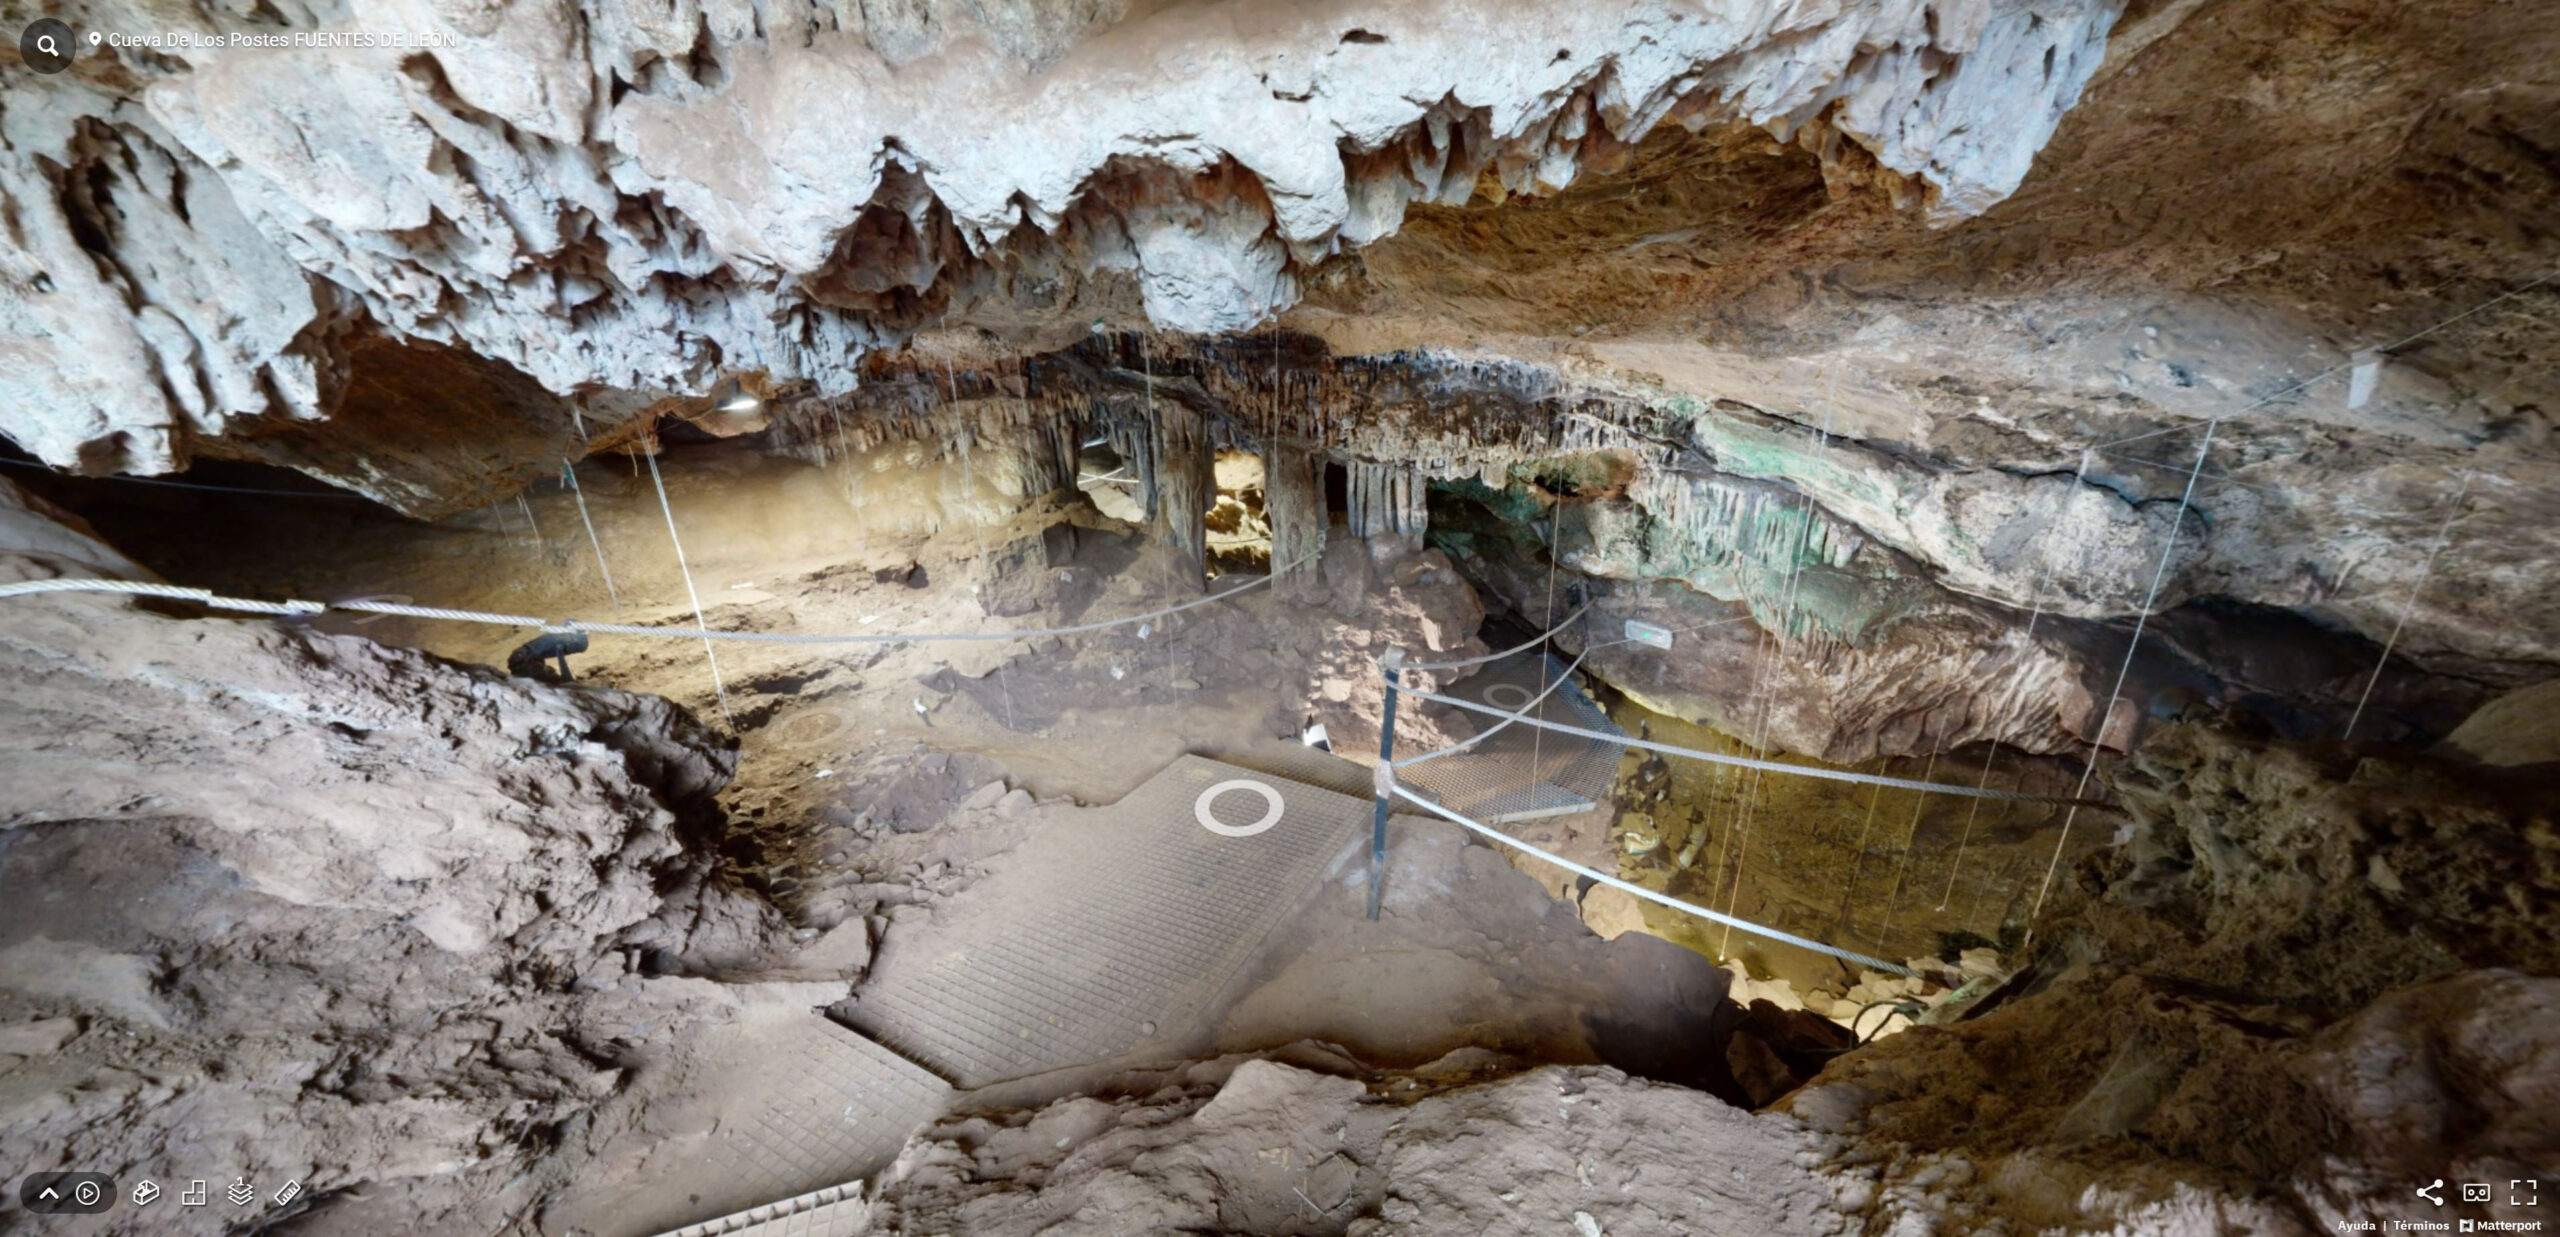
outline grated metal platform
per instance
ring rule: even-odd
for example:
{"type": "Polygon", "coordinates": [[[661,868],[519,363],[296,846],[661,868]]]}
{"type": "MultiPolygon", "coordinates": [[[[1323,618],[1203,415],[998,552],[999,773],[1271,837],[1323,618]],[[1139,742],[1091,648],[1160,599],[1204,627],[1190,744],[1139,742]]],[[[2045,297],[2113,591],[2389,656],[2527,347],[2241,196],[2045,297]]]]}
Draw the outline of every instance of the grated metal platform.
{"type": "MultiPolygon", "coordinates": [[[[1402,780],[1450,808],[1493,824],[1589,810],[1607,796],[1617,777],[1624,744],[1552,732],[1514,723],[1466,751],[1406,768],[1402,780]]],[[[1505,658],[1443,690],[1448,695],[1519,712],[1567,670],[1562,662],[1540,653],[1505,658]]],[[[1527,716],[1623,737],[1624,732],[1574,683],[1568,679],[1527,716]]],[[[1480,732],[1502,724],[1500,718],[1468,712],[1466,720],[1480,732]]]]}
{"type": "Polygon", "coordinates": [[[891,937],[851,1007],[850,1020],[893,1049],[968,1088],[1120,1057],[1162,1037],[1184,1033],[1251,956],[1281,917],[1317,887],[1325,867],[1368,828],[1369,801],[1196,756],[1186,756],[1089,820],[1045,832],[1025,845],[1012,863],[936,907],[931,931],[891,937]],[[1228,836],[1204,826],[1201,812],[1222,829],[1247,836],[1228,836]]]}
{"type": "Polygon", "coordinates": [[[1346,759],[1340,755],[1291,742],[1273,744],[1244,751],[1209,753],[1211,759],[1324,789],[1357,799],[1370,799],[1374,791],[1371,766],[1346,759]]]}
{"type": "MultiPolygon", "coordinates": [[[[711,1046],[693,1097],[635,1136],[651,1141],[651,1181],[598,1204],[615,1222],[599,1226],[605,1231],[653,1231],[703,1216],[728,1216],[677,1231],[724,1232],[745,1208],[767,1213],[770,1200],[797,1198],[851,1182],[887,1167],[912,1134],[947,1110],[952,1088],[934,1074],[813,1011],[764,1012],[711,1046]]],[[[830,1229],[796,1228],[781,1231],[818,1233],[830,1229]]]]}
{"type": "Polygon", "coordinates": [[[806,1089],[787,1102],[758,1108],[722,1144],[742,1189],[762,1199],[790,1196],[864,1176],[889,1163],[914,1131],[942,1113],[951,1090],[948,1084],[921,1067],[823,1017],[811,1013],[798,1034],[767,1038],[761,1046],[772,1054],[771,1063],[804,1083],[806,1089]]]}
{"type": "Polygon", "coordinates": [[[848,1182],[670,1231],[662,1237],[724,1237],[729,1234],[751,1234],[755,1237],[854,1237],[871,1232],[870,1211],[859,1182],[848,1182]]]}

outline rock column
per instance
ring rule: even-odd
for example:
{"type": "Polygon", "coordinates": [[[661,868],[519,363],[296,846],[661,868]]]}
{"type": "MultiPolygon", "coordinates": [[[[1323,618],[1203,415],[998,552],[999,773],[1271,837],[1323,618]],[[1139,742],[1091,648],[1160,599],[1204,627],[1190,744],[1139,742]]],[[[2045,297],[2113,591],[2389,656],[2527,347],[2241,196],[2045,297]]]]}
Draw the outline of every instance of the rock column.
{"type": "Polygon", "coordinates": [[[1213,449],[1204,416],[1186,405],[1165,401],[1156,405],[1154,464],[1158,499],[1155,518],[1179,556],[1187,563],[1189,588],[1206,587],[1206,513],[1215,497],[1213,449]]]}
{"type": "Polygon", "coordinates": [[[1271,558],[1277,577],[1275,585],[1284,595],[1295,597],[1320,589],[1320,565],[1315,559],[1323,548],[1327,525],[1322,458],[1295,443],[1270,446],[1265,459],[1265,498],[1272,539],[1271,558]]]}

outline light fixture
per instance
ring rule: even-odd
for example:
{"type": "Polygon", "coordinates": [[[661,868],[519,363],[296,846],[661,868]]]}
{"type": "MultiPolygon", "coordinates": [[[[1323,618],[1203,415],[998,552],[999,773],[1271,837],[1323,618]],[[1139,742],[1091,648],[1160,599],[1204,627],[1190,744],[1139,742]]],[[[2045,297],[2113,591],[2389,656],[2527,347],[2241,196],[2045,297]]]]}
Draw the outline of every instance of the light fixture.
{"type": "Polygon", "coordinates": [[[712,397],[713,410],[720,413],[733,415],[753,412],[762,405],[759,397],[745,388],[739,380],[730,378],[714,389],[712,397]]]}

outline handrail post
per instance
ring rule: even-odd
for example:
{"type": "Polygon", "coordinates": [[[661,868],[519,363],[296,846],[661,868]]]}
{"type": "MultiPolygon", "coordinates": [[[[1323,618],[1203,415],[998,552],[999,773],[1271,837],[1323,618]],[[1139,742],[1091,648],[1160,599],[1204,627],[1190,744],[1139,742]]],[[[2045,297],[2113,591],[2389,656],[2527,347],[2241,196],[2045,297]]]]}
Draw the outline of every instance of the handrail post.
{"type": "Polygon", "coordinates": [[[1373,922],[1380,918],[1387,821],[1395,777],[1393,762],[1394,731],[1400,684],[1399,670],[1404,660],[1400,649],[1390,648],[1380,659],[1386,690],[1382,717],[1379,762],[1373,779],[1376,796],[1374,808],[1370,858],[1367,918],[1373,922]]]}

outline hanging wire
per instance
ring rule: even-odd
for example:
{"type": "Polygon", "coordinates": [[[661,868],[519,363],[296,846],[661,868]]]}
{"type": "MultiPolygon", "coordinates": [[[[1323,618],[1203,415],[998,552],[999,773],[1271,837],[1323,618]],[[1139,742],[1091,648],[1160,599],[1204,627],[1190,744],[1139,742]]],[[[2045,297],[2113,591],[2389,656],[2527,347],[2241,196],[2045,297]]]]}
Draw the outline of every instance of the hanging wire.
{"type": "MultiPolygon", "coordinates": [[[[2084,769],[2073,798],[2084,796],[2095,771],[2107,727],[2113,720],[2115,703],[2120,699],[2162,583],[2173,557],[2179,533],[2221,419],[2207,421],[2187,483],[2164,539],[2163,550],[2143,601],[2116,680],[2095,724],[2084,769]]],[[[2076,801],[2067,811],[2051,858],[2028,917],[2027,939],[2032,939],[2034,921],[2041,911],[2077,815],[2076,801]]]]}
{"type": "Polygon", "coordinates": [[[519,507],[532,530],[539,551],[546,561],[550,559],[550,549],[547,538],[542,532],[524,491],[519,490],[516,496],[519,507]]]}
{"type": "Polygon", "coordinates": [[[2365,708],[2410,617],[2437,560],[2447,544],[2452,526],[2460,514],[2476,474],[2467,471],[2439,529],[2433,546],[2425,559],[2418,577],[2412,585],[2374,669],[2360,695],[2341,739],[2351,738],[2365,708]]]}
{"type": "MultiPolygon", "coordinates": [[[[680,539],[656,458],[655,443],[645,456],[649,473],[659,499],[682,576],[699,626],[707,631],[708,626],[680,539]]],[[[703,644],[724,720],[734,730],[735,722],[729,706],[713,643],[706,634],[703,644]]]]}
{"type": "MultiPolygon", "coordinates": [[[[2049,551],[2040,566],[2039,577],[2031,588],[2032,603],[2030,616],[2024,632],[2018,676],[2011,690],[2022,690],[2029,676],[2034,635],[2044,604],[2046,586],[2051,582],[2052,562],[2049,551]]],[[[1936,909],[1941,912],[1946,910],[1959,877],[1971,834],[1977,819],[1981,801],[1977,799],[1969,805],[1958,848],[1950,868],[1947,887],[1936,909]]],[[[2065,511],[2085,480],[2091,453],[2085,451],[2064,500],[2065,511]]],[[[1988,744],[1978,785],[1987,786],[1999,745],[1996,741],[1988,744]]],[[[2065,519],[2058,515],[2045,540],[2049,550],[2051,539],[2059,536],[2065,519]]]]}
{"type": "MultiPolygon", "coordinates": [[[[1897,866],[1895,880],[1888,896],[1887,912],[1877,934],[1879,942],[1889,935],[1916,842],[1917,833],[1927,806],[1928,794],[1924,791],[1916,799],[1911,823],[1907,830],[1902,854],[1897,866]]],[[[1934,772],[1934,766],[1943,749],[1942,735],[1924,766],[1922,781],[1926,781],[1934,772]]]]}
{"type": "MultiPolygon", "coordinates": [[[[2560,270],[2544,275],[2395,341],[2378,347],[2351,351],[2347,361],[2323,370],[2251,402],[2232,412],[2212,418],[2208,426],[2241,416],[2354,367],[2359,354],[2387,354],[2492,307],[2538,288],[2560,277],[2560,270]]],[[[2170,427],[2124,438],[2094,444],[2094,449],[2102,450],[2184,431],[2195,427],[2190,424],[2170,427]]]]}
{"type": "MultiPolygon", "coordinates": [[[[1550,562],[1546,599],[1545,620],[1552,632],[1555,624],[1555,590],[1561,550],[1560,521],[1563,504],[1560,495],[1552,507],[1548,555],[1550,562]]],[[[1543,777],[1543,730],[1533,730],[1533,756],[1530,768],[1533,779],[1543,777]]],[[[1548,660],[1542,656],[1538,667],[1542,685],[1537,698],[1542,702],[1551,690],[1544,681],[1548,660]]],[[[1576,665],[1582,660],[1577,656],[1576,665]]]]}
{"type": "MultiPolygon", "coordinates": [[[[1776,656],[1782,661],[1791,657],[1791,641],[1797,626],[1797,608],[1803,569],[1817,515],[1809,486],[1803,494],[1803,524],[1782,594],[1778,616],[1780,629],[1775,638],[1776,656]]],[[[1738,909],[1740,890],[1745,872],[1752,824],[1757,810],[1764,775],[1754,770],[1739,807],[1740,836],[1736,844],[1733,883],[1727,906],[1728,913],[1738,909]]],[[[1777,682],[1770,680],[1762,697],[1755,754],[1765,759],[1769,750],[1768,737],[1775,708],[1777,682]]],[[[1826,451],[1834,416],[1839,365],[1835,360],[1826,385],[1825,409],[1816,447],[1817,458],[1826,451]]],[[[1718,949],[1721,956],[1729,944],[1731,929],[1729,924],[1718,949]]]]}
{"type": "MultiPolygon", "coordinates": [[[[971,467],[972,444],[975,434],[965,418],[958,418],[959,391],[951,357],[945,353],[946,379],[950,387],[949,407],[961,425],[960,451],[963,468],[964,502],[974,507],[974,482],[971,467]]],[[[994,603],[994,583],[990,574],[991,564],[987,554],[983,524],[972,513],[970,519],[977,546],[978,587],[982,610],[991,610],[994,603]]],[[[1005,663],[1000,662],[996,668],[1001,698],[1005,709],[1007,729],[1014,729],[1015,718],[1005,663]]]]}
{"type": "Polygon", "coordinates": [[[563,476],[575,500],[582,524],[589,537],[601,578],[608,592],[609,601],[618,618],[622,612],[617,590],[583,496],[582,488],[577,479],[574,465],[570,460],[562,458],[563,476]]]}
{"type": "Polygon", "coordinates": [[[1843,884],[1841,901],[1834,927],[1835,932],[1843,931],[1849,926],[1849,910],[1856,885],[1862,873],[1866,850],[1884,786],[1878,784],[1871,793],[1870,803],[1855,847],[1852,867],[1847,881],[1843,884]]]}

